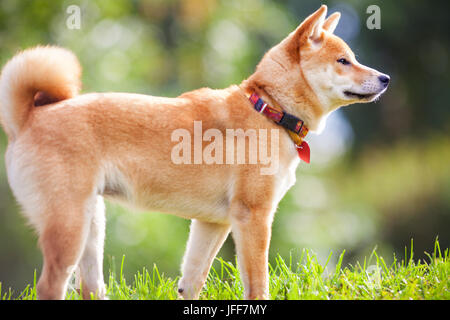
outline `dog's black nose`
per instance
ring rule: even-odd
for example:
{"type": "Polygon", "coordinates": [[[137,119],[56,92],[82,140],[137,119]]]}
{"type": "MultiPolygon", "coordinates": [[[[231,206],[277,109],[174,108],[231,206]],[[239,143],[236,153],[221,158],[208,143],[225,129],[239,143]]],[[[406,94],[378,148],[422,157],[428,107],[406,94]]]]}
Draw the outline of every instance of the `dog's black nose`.
{"type": "Polygon", "coordinates": [[[387,87],[388,83],[389,85],[390,77],[386,75],[382,75],[378,77],[379,81],[385,86],[383,87],[387,87]]]}

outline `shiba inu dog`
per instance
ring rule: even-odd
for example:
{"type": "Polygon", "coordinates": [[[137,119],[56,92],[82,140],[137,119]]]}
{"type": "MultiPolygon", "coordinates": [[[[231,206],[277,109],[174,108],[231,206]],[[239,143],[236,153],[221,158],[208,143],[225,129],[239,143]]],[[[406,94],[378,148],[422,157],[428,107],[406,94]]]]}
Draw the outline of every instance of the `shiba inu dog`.
{"type": "MultiPolygon", "coordinates": [[[[308,146],[304,138],[309,131],[318,131],[328,114],[340,106],[376,100],[386,89],[389,82],[388,76],[358,63],[349,47],[333,33],[341,14],[335,13],[326,18],[327,6],[322,6],[282,41],[267,52],[257,66],[256,71],[240,84],[221,90],[204,88],[170,98],[124,93],[92,93],[79,95],[81,68],[75,56],[68,50],[52,46],[32,48],[17,54],[3,68],[0,80],[0,121],[10,141],[5,155],[9,184],[27,219],[39,235],[39,243],[44,259],[42,272],[37,285],[38,299],[63,299],[71,273],[78,267],[84,297],[106,298],[103,274],[103,251],[105,232],[105,212],[103,197],[115,199],[144,209],[174,214],[192,220],[189,239],[182,266],[182,277],[179,283],[179,294],[186,299],[197,299],[214,258],[229,233],[233,234],[246,299],[269,299],[268,251],[271,234],[271,225],[277,205],[295,181],[295,171],[301,159],[309,161],[308,146]],[[278,165],[272,174],[261,174],[262,162],[196,162],[194,154],[180,148],[183,159],[194,161],[172,161],[177,142],[193,145],[195,141],[181,140],[172,133],[181,129],[181,136],[194,133],[194,122],[201,122],[205,134],[197,142],[214,156],[225,147],[212,139],[230,129],[241,129],[245,139],[249,138],[251,130],[277,131],[276,139],[259,140],[258,147],[277,152],[278,165]]],[[[250,149],[242,159],[248,161],[252,154],[250,149]]],[[[222,157],[229,156],[229,149],[222,152],[222,157]]],[[[240,152],[238,144],[232,151],[240,152]]]]}

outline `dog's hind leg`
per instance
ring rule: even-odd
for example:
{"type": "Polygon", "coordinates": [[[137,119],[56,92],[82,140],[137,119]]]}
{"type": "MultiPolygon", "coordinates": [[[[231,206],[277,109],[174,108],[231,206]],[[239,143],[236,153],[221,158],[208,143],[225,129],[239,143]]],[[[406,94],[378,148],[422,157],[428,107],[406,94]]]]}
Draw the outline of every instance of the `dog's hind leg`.
{"type": "Polygon", "coordinates": [[[38,299],[64,299],[67,288],[69,278],[75,269],[83,253],[91,223],[92,217],[86,209],[86,201],[78,201],[69,195],[66,200],[63,196],[49,204],[45,215],[46,222],[40,234],[39,242],[44,258],[43,270],[37,285],[37,295],[38,299]]]}
{"type": "Polygon", "coordinates": [[[230,226],[226,224],[219,224],[200,221],[194,219],[191,224],[190,233],[186,251],[183,259],[182,272],[183,274],[178,286],[180,295],[185,299],[197,299],[205,282],[214,258],[228,235],[230,230],[230,226]]]}
{"type": "Polygon", "coordinates": [[[106,291],[104,282],[103,271],[103,254],[105,234],[105,208],[102,196],[98,196],[90,202],[85,210],[89,211],[85,214],[92,217],[89,228],[89,232],[83,254],[79,263],[81,281],[81,287],[83,299],[90,299],[92,294],[95,298],[104,299],[106,291]]]}

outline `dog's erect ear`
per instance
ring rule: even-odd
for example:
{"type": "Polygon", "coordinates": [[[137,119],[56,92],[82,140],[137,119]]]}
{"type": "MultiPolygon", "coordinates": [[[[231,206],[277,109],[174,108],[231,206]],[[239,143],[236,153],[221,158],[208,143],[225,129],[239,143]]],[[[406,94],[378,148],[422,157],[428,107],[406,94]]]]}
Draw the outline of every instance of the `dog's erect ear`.
{"type": "Polygon", "coordinates": [[[327,5],[322,5],[319,9],[304,20],[297,30],[299,37],[300,45],[304,45],[310,42],[316,44],[320,43],[322,38],[323,24],[324,23],[327,11],[327,5]]]}
{"type": "Polygon", "coordinates": [[[335,12],[328,17],[323,24],[323,29],[331,33],[333,33],[337,26],[341,15],[339,12],[335,12]]]}
{"type": "Polygon", "coordinates": [[[287,53],[293,61],[298,62],[300,53],[300,48],[305,47],[311,46],[316,48],[320,46],[323,34],[323,24],[325,21],[327,10],[327,5],[322,5],[319,9],[308,17],[298,26],[296,30],[292,32],[289,36],[289,40],[285,48],[287,53]]]}
{"type": "Polygon", "coordinates": [[[310,35],[310,40],[315,41],[320,41],[321,38],[321,34],[323,30],[323,26],[325,19],[327,11],[327,6],[322,6],[317,12],[321,11],[322,8],[325,7],[323,10],[323,13],[318,16],[315,20],[312,25],[312,29],[310,35]]]}

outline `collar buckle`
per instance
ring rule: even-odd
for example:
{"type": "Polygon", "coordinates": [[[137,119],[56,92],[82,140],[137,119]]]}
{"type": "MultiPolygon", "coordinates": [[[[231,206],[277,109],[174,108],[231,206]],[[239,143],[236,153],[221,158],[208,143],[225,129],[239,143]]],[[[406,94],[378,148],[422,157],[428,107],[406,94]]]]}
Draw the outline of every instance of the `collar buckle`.
{"type": "Polygon", "coordinates": [[[293,115],[277,109],[271,107],[260,97],[254,92],[249,97],[250,102],[253,104],[254,108],[257,112],[265,115],[279,125],[287,129],[296,146],[299,156],[305,162],[309,163],[309,145],[303,140],[307,134],[309,130],[304,124],[304,121],[293,115]]]}

